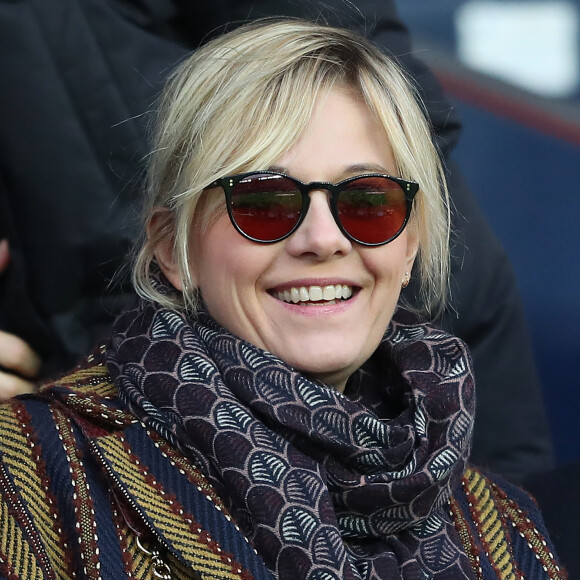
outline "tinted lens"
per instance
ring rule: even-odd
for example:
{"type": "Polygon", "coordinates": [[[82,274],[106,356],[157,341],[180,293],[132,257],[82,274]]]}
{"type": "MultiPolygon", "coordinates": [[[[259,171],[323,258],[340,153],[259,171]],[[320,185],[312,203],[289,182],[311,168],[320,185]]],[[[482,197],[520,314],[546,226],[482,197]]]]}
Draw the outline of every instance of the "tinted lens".
{"type": "Polygon", "coordinates": [[[345,185],[338,198],[337,208],[340,221],[343,227],[354,239],[367,244],[378,244],[386,242],[396,236],[400,231],[405,221],[407,209],[405,195],[401,186],[394,181],[381,177],[364,177],[353,181],[345,185]]]}
{"type": "Polygon", "coordinates": [[[299,219],[302,206],[302,197],[300,192],[292,181],[280,175],[250,175],[243,179],[234,186],[231,198],[231,212],[237,226],[249,237],[262,241],[273,241],[281,238],[288,234],[295,226],[299,219]]]}

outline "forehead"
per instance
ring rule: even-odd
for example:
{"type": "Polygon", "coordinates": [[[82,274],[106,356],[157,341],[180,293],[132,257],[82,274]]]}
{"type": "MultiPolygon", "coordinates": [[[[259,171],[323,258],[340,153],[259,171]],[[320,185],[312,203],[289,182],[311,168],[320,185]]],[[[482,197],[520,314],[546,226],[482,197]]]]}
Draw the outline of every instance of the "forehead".
{"type": "Polygon", "coordinates": [[[296,177],[313,180],[336,181],[358,173],[370,172],[393,173],[395,169],[395,162],[387,133],[376,117],[357,93],[343,87],[335,87],[326,94],[321,96],[316,103],[313,114],[306,127],[296,143],[271,164],[270,168],[290,173],[296,177]]]}

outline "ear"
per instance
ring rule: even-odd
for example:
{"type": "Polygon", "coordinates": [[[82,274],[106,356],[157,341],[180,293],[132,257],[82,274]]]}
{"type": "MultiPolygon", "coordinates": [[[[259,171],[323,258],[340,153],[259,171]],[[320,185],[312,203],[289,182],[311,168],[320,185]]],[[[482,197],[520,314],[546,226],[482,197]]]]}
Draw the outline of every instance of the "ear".
{"type": "Polygon", "coordinates": [[[149,242],[153,247],[156,261],[165,276],[172,285],[179,291],[183,291],[183,283],[178,262],[176,258],[174,249],[175,241],[175,227],[174,218],[171,212],[168,208],[158,207],[153,210],[152,214],[147,223],[146,228],[147,235],[149,242]]]}

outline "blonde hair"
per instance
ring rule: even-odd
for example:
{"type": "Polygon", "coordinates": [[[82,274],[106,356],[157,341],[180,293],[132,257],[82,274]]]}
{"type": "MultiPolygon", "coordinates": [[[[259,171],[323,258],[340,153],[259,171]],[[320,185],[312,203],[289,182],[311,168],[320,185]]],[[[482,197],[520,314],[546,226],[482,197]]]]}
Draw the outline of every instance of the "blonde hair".
{"type": "Polygon", "coordinates": [[[441,165],[422,106],[412,86],[395,62],[365,39],[349,31],[300,20],[268,19],[243,26],[206,44],[180,65],[170,79],[162,96],[148,173],[145,219],[149,220],[157,206],[169,208],[172,219],[150,237],[142,236],[133,270],[133,284],[141,296],[174,308],[196,308],[196,293],[191,282],[189,240],[194,216],[204,228],[218,209],[215,203],[199,205],[201,216],[196,213],[196,206],[204,189],[218,178],[240,172],[267,169],[297,142],[308,124],[318,99],[337,83],[357,92],[385,130],[391,145],[399,176],[420,183],[408,227],[418,236],[419,248],[416,264],[420,285],[420,299],[424,312],[432,315],[444,305],[447,290],[449,263],[449,218],[448,195],[441,165]],[[151,268],[157,245],[170,235],[183,286],[182,296],[168,296],[160,292],[154,283],[151,268]]]}

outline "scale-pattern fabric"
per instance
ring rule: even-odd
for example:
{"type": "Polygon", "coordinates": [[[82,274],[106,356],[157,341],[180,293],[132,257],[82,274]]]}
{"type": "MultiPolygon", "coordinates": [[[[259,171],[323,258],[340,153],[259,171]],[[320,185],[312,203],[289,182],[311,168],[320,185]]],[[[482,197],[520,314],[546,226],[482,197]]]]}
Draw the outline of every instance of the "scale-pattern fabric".
{"type": "MultiPolygon", "coordinates": [[[[73,578],[100,580],[120,580],[151,579],[167,565],[174,580],[273,580],[273,576],[245,538],[209,482],[185,456],[154,431],[145,427],[124,407],[104,366],[104,347],[84,361],[75,373],[44,386],[38,395],[20,397],[0,406],[0,580],[69,580],[73,578]],[[161,562],[152,555],[155,550],[161,556],[161,562]],[[117,502],[123,496],[129,503],[117,502]]],[[[567,576],[554,555],[554,550],[533,499],[515,487],[468,466],[450,501],[453,520],[477,580],[565,580],[567,576]]]]}
{"type": "MultiPolygon", "coordinates": [[[[371,362],[385,374],[377,384],[382,398],[400,410],[394,418],[382,419],[365,404],[365,389],[359,389],[359,400],[352,400],[333,389],[308,379],[272,355],[236,338],[201,311],[193,322],[177,312],[147,303],[118,319],[108,357],[108,368],[131,410],[144,422],[181,448],[206,474],[273,574],[282,579],[421,578],[425,572],[432,578],[474,578],[449,514],[450,491],[460,482],[468,453],[474,407],[473,383],[468,352],[460,340],[423,324],[392,323],[371,362]]],[[[371,383],[372,376],[362,369],[357,382],[371,383]]]]}

